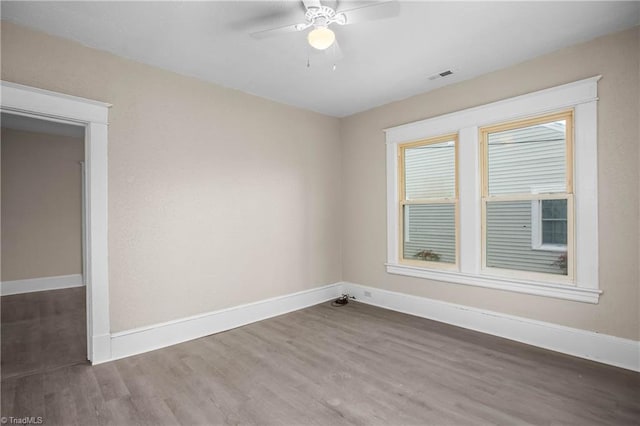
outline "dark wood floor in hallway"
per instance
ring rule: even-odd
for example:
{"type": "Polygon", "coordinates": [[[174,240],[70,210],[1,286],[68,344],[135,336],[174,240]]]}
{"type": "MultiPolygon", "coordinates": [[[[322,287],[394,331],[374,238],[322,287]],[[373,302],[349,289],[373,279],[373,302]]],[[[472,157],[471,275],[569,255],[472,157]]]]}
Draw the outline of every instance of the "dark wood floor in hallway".
{"type": "Polygon", "coordinates": [[[0,371],[3,380],[12,377],[28,375],[70,365],[87,362],[87,355],[85,293],[84,286],[64,289],[27,293],[1,297],[1,364],[0,371]]]}
{"type": "Polygon", "coordinates": [[[241,424],[301,425],[520,424],[632,425],[640,422],[640,374],[635,373],[459,328],[358,303],[336,308],[327,303],[175,346],[97,366],[77,365],[2,380],[2,416],[42,416],[46,424],[82,425],[241,424]]]}

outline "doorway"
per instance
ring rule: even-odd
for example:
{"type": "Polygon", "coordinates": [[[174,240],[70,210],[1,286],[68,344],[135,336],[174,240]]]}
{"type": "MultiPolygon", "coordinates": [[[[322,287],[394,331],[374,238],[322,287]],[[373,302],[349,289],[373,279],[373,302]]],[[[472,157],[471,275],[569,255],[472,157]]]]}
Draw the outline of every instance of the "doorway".
{"type": "Polygon", "coordinates": [[[86,294],[86,357],[94,364],[111,360],[111,343],[109,309],[107,198],[108,167],[107,169],[108,113],[110,105],[106,103],[4,81],[0,81],[2,92],[0,110],[5,113],[42,120],[48,122],[65,124],[82,128],[84,132],[84,162],[85,166],[84,185],[85,198],[84,203],[85,218],[84,255],[85,260],[82,273],[86,294]]]}
{"type": "Polygon", "coordinates": [[[87,361],[86,304],[86,292],[84,286],[84,200],[83,190],[84,142],[84,127],[77,126],[2,112],[0,119],[1,126],[2,194],[1,212],[2,246],[2,346],[2,378],[27,375],[87,361]]]}

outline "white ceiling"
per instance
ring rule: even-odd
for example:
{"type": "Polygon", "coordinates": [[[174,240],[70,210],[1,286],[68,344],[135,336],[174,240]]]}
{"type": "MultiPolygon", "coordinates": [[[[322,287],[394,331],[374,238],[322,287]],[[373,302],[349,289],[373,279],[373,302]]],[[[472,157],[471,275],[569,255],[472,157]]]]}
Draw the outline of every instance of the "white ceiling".
{"type": "MultiPolygon", "coordinates": [[[[277,101],[334,116],[341,117],[509,66],[557,49],[640,24],[640,2],[402,2],[399,17],[334,28],[344,56],[333,71],[331,55],[319,55],[307,46],[305,33],[291,33],[274,39],[254,40],[248,33],[303,21],[304,8],[299,1],[220,2],[17,2],[1,1],[2,18],[118,55],[277,101]],[[427,77],[448,69],[455,71],[452,76],[432,81],[427,77]]],[[[373,2],[338,1],[337,9],[348,9],[373,2]]],[[[335,6],[336,1],[325,1],[324,5],[335,6]]]]}

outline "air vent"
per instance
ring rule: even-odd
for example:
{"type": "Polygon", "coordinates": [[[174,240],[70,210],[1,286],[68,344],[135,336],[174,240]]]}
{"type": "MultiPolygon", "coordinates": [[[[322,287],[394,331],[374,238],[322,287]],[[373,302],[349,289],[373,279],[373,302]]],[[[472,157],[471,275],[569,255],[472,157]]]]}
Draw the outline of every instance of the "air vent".
{"type": "Polygon", "coordinates": [[[446,71],[441,72],[428,77],[429,80],[435,80],[441,78],[446,77],[453,74],[454,73],[450,70],[446,70],[446,71]]]}

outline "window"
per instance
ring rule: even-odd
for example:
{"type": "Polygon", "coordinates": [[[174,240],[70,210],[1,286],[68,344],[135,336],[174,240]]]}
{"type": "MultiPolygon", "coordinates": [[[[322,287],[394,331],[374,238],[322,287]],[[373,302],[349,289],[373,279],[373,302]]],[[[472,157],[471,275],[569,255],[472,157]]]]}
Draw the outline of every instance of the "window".
{"type": "Polygon", "coordinates": [[[478,286],[597,304],[600,293],[598,282],[597,122],[597,76],[572,83],[420,121],[386,129],[387,157],[387,272],[455,284],[478,286]]]}
{"type": "Polygon", "coordinates": [[[398,179],[400,183],[399,200],[399,233],[402,237],[400,244],[400,259],[402,263],[434,268],[451,269],[457,265],[457,233],[456,228],[457,204],[456,163],[457,135],[449,135],[411,143],[398,145],[398,179]]]}
{"type": "Polygon", "coordinates": [[[563,252],[567,251],[568,226],[567,207],[566,201],[562,200],[537,200],[532,202],[531,207],[532,222],[531,245],[532,249],[537,250],[545,250],[563,252]]]}
{"type": "Polygon", "coordinates": [[[546,275],[562,276],[567,283],[573,282],[573,197],[572,180],[573,148],[573,110],[480,128],[482,164],[483,269],[495,275],[504,275],[543,280],[552,278],[546,275]]]}
{"type": "Polygon", "coordinates": [[[567,245],[567,224],[568,220],[567,211],[567,204],[566,200],[542,200],[539,202],[541,213],[541,235],[542,244],[539,248],[557,247],[566,249],[567,245]]]}

